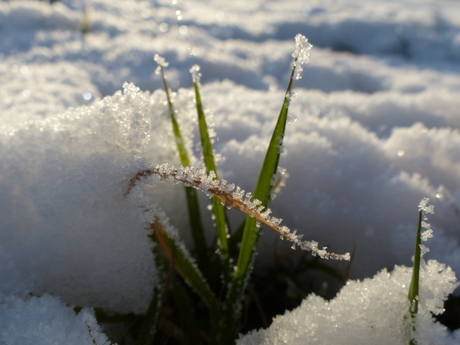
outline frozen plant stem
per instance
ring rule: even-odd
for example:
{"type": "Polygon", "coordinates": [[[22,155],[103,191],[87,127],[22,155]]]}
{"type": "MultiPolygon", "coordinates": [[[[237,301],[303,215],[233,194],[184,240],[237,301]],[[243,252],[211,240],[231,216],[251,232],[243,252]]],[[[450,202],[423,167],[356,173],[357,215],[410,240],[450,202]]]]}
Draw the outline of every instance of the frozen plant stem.
{"type": "MultiPolygon", "coordinates": [[[[192,236],[197,254],[198,264],[203,271],[206,271],[207,255],[206,257],[207,247],[201,217],[197,193],[195,189],[189,187],[185,187],[189,217],[192,230],[192,236]]],[[[156,72],[157,74],[161,74],[163,84],[166,95],[170,117],[172,124],[175,140],[181,163],[184,166],[190,166],[191,164],[184,143],[180,128],[176,118],[174,106],[172,102],[169,88],[167,84],[164,72],[164,67],[167,67],[168,65],[164,58],[156,54],[154,58],[158,65],[156,72]]]]}
{"type": "MultiPolygon", "coordinates": [[[[200,74],[198,65],[194,65],[189,72],[191,72],[194,86],[196,107],[198,116],[198,120],[203,156],[207,174],[209,175],[211,171],[215,173],[215,178],[218,179],[216,162],[215,162],[213,149],[204,112],[203,109],[199,87],[200,74]]],[[[224,207],[219,199],[215,197],[211,198],[211,199],[219,245],[219,251],[224,261],[225,272],[228,277],[230,272],[228,243],[227,239],[228,233],[227,221],[224,207]]]]}
{"type": "Polygon", "coordinates": [[[150,182],[154,183],[158,181],[168,181],[174,183],[181,183],[185,185],[199,190],[210,196],[215,196],[223,203],[244,213],[266,225],[276,231],[284,238],[294,243],[293,249],[297,246],[304,250],[311,251],[313,255],[317,255],[324,259],[350,260],[350,253],[340,254],[330,253],[325,250],[328,248],[319,249],[316,241],[302,241],[300,236],[296,234],[296,231],[292,232],[285,226],[280,225],[281,219],[270,216],[271,211],[264,208],[259,200],[252,199],[250,193],[247,194],[238,187],[233,192],[235,185],[227,185],[226,183],[215,178],[213,173],[207,175],[202,171],[180,166],[175,167],[165,163],[155,167],[139,171],[130,181],[126,196],[139,180],[150,177],[150,182]]]}
{"type": "MultiPolygon", "coordinates": [[[[410,303],[410,311],[412,331],[415,331],[414,322],[418,312],[419,294],[420,270],[421,261],[424,254],[424,252],[428,250],[422,245],[422,241],[425,241],[432,236],[432,231],[430,228],[430,224],[426,223],[427,218],[425,213],[433,213],[433,206],[427,206],[429,199],[427,198],[423,198],[419,205],[419,211],[418,224],[414,252],[412,276],[408,296],[410,303]],[[422,232],[422,228],[426,228],[424,232],[422,232]]],[[[415,337],[409,341],[409,345],[416,345],[415,337]]]]}
{"type": "MultiPolygon", "coordinates": [[[[299,79],[301,70],[301,64],[308,62],[309,51],[312,47],[303,35],[299,34],[295,37],[296,46],[293,56],[294,60],[292,66],[289,82],[277,122],[270,141],[259,175],[254,194],[254,199],[260,200],[261,207],[266,207],[272,190],[274,177],[278,169],[279,160],[282,149],[282,144],[285,131],[289,107],[291,99],[291,93],[294,78],[299,79]]],[[[233,304],[228,312],[230,318],[239,311],[241,301],[245,287],[251,273],[251,265],[254,259],[254,255],[259,235],[257,219],[255,218],[246,217],[238,259],[231,284],[226,298],[233,304]]],[[[305,247],[310,247],[314,254],[317,249],[317,242],[305,242],[305,247]]],[[[294,234],[294,245],[301,240],[294,234]]]]}

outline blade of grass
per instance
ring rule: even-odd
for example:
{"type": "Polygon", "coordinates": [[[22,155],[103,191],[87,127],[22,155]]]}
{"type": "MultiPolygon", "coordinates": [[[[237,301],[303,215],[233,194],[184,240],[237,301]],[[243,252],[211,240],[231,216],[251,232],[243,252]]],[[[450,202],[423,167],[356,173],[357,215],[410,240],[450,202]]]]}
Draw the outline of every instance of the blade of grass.
{"type": "MultiPolygon", "coordinates": [[[[212,171],[215,173],[216,178],[218,178],[217,173],[217,169],[214,157],[212,145],[209,135],[208,127],[206,121],[202,105],[201,97],[199,89],[199,66],[195,65],[190,71],[192,72],[195,95],[195,99],[202,146],[203,155],[207,175],[212,171]]],[[[228,264],[229,258],[228,244],[227,242],[228,230],[225,209],[220,200],[213,196],[211,199],[218,239],[221,254],[228,264]]]]}
{"type": "Polygon", "coordinates": [[[185,288],[182,283],[178,280],[176,275],[175,279],[173,278],[171,286],[172,290],[172,294],[174,298],[175,304],[178,311],[181,328],[184,334],[184,339],[186,344],[199,345],[203,343],[199,333],[200,330],[195,313],[195,311],[189,296],[185,288]]]}
{"type": "Polygon", "coordinates": [[[81,27],[80,25],[80,30],[83,36],[85,36],[90,33],[91,29],[91,21],[90,12],[87,8],[87,10],[85,10],[82,20],[81,27]]]}
{"type": "Polygon", "coordinates": [[[219,344],[223,344],[219,339],[224,339],[231,340],[234,344],[234,340],[237,334],[228,333],[223,318],[218,301],[199,269],[191,259],[191,257],[185,247],[165,228],[158,216],[155,216],[155,220],[152,226],[156,238],[165,255],[166,255],[176,271],[202,299],[209,309],[210,317],[210,326],[212,343],[219,344]]]}
{"type": "MultiPolygon", "coordinates": [[[[156,332],[158,319],[161,308],[161,304],[164,291],[163,283],[159,286],[155,286],[153,296],[143,321],[142,322],[137,333],[137,343],[140,345],[152,345],[156,332]]],[[[166,271],[166,266],[161,254],[159,246],[155,236],[152,233],[149,237],[154,241],[154,246],[152,250],[154,256],[155,266],[157,269],[159,277],[159,281],[164,283],[167,272],[166,271]]]]}
{"type": "MultiPolygon", "coordinates": [[[[418,302],[419,288],[420,270],[421,254],[421,250],[420,246],[422,241],[421,237],[422,229],[423,211],[420,209],[419,214],[417,232],[415,244],[413,264],[412,276],[409,289],[408,298],[410,302],[410,311],[411,319],[413,322],[418,312],[418,302]]],[[[415,339],[411,339],[409,343],[411,345],[415,345],[416,343],[415,339]]]]}
{"type": "MultiPolygon", "coordinates": [[[[254,199],[260,200],[263,207],[266,207],[269,199],[273,177],[277,171],[281,147],[286,125],[289,105],[289,98],[292,88],[295,68],[293,66],[286,93],[282,107],[265,156],[254,193],[254,199]]],[[[257,227],[257,220],[252,217],[246,217],[246,220],[238,259],[232,282],[227,296],[227,300],[234,305],[230,309],[237,310],[244,288],[245,283],[250,273],[250,265],[253,259],[255,247],[259,234],[257,227]]]]}
{"type": "MultiPolygon", "coordinates": [[[[294,77],[299,80],[302,69],[300,65],[308,61],[308,55],[307,51],[311,48],[305,37],[299,34],[295,37],[296,43],[296,49],[293,55],[294,59],[288,86],[275,128],[270,141],[254,192],[254,199],[258,199],[263,207],[267,206],[268,201],[273,184],[273,178],[277,172],[280,153],[286,125],[292,87],[294,77]]],[[[227,294],[226,305],[225,307],[226,311],[227,322],[233,327],[232,331],[237,333],[236,325],[230,323],[231,320],[237,316],[244,290],[250,275],[252,263],[254,259],[255,248],[259,234],[258,227],[259,225],[256,219],[252,217],[246,217],[246,220],[239,254],[237,264],[235,268],[232,281],[227,294]]]]}
{"type": "MultiPolygon", "coordinates": [[[[207,247],[202,224],[201,215],[197,193],[195,189],[189,187],[185,187],[186,196],[188,208],[189,218],[192,230],[192,236],[194,243],[199,267],[206,272],[207,252],[207,247]]],[[[158,70],[161,75],[164,88],[166,95],[169,111],[176,143],[181,163],[184,166],[189,166],[191,165],[180,129],[179,125],[176,118],[174,106],[172,102],[168,85],[165,76],[164,69],[167,65],[163,58],[156,55],[155,60],[158,64],[158,70]]]]}
{"type": "Polygon", "coordinates": [[[155,221],[151,224],[155,236],[163,252],[169,260],[175,269],[181,276],[195,291],[203,300],[206,303],[210,310],[218,310],[218,305],[217,300],[214,295],[199,269],[191,259],[190,255],[184,246],[179,243],[178,240],[167,231],[159,217],[155,215],[155,221]]]}

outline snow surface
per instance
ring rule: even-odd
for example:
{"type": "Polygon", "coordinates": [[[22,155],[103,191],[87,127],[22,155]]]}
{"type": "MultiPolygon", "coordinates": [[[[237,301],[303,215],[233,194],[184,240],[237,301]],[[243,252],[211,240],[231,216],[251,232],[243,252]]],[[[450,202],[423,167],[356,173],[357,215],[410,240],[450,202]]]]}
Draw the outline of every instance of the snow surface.
{"type": "Polygon", "coordinates": [[[47,295],[39,297],[30,297],[23,298],[15,296],[2,296],[0,304],[0,344],[19,345],[29,344],[44,345],[56,344],[79,345],[109,345],[110,343],[105,335],[100,332],[100,328],[96,321],[92,311],[87,308],[82,309],[77,315],[71,307],[65,305],[58,298],[47,295]]]}
{"type": "MultiPolygon", "coordinates": [[[[197,63],[201,68],[202,97],[215,130],[215,148],[220,157],[219,176],[249,191],[253,189],[288,80],[295,34],[304,34],[314,46],[301,80],[294,81],[298,96],[290,107],[291,123],[287,128],[281,165],[290,175],[276,200],[270,206],[274,216],[284,218],[284,224],[338,253],[356,250],[351,270],[351,279],[370,277],[386,266],[389,270],[396,264],[410,265],[417,217],[415,206],[424,197],[431,198],[437,213],[429,219],[435,234],[428,255],[460,272],[460,155],[459,110],[460,106],[460,3],[446,0],[364,1],[314,0],[256,1],[169,0],[151,1],[67,0],[51,4],[35,1],[0,1],[0,226],[0,292],[7,294],[24,292],[57,294],[67,304],[102,307],[119,312],[144,312],[156,280],[148,234],[149,210],[155,202],[170,216],[183,237],[188,240],[186,208],[181,187],[161,184],[154,188],[140,184],[125,198],[126,180],[147,164],[178,163],[160,79],[155,73],[155,53],[167,58],[167,77],[172,89],[183,87],[174,97],[180,123],[196,166],[200,167],[190,68],[197,63]],[[91,32],[84,36],[79,32],[85,17],[91,22],[91,32]]],[[[273,255],[276,233],[266,229],[261,239],[258,258],[267,264],[273,255]]],[[[242,216],[231,212],[232,224],[237,227],[242,216]]],[[[290,245],[277,246],[277,250],[290,250],[290,245]]]]}
{"type": "Polygon", "coordinates": [[[274,319],[272,325],[266,330],[253,331],[237,340],[237,345],[279,345],[283,344],[298,345],[308,344],[317,345],[337,344],[346,345],[355,345],[376,344],[383,345],[406,344],[414,337],[418,345],[447,345],[460,343],[459,332],[448,333],[443,325],[434,322],[431,313],[438,314],[443,311],[443,302],[446,297],[457,285],[455,276],[450,269],[434,260],[430,260],[423,271],[420,289],[420,302],[415,327],[416,331],[412,335],[408,320],[409,302],[407,298],[412,269],[404,266],[396,266],[392,272],[382,270],[373,277],[360,281],[349,281],[334,299],[329,302],[314,294],[307,297],[298,308],[274,319]]]}

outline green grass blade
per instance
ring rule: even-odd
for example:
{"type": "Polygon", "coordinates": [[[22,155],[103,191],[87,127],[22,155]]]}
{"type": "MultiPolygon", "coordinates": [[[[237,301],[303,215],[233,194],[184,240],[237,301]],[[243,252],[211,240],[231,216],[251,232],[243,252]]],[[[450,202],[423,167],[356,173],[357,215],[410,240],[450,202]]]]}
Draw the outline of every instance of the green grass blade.
{"type": "MultiPolygon", "coordinates": [[[[192,237],[194,242],[198,263],[200,268],[205,269],[207,260],[207,247],[201,218],[201,214],[199,206],[198,196],[195,189],[188,187],[184,187],[185,189],[190,223],[192,230],[192,237]]],[[[184,166],[189,166],[191,165],[180,129],[179,125],[176,118],[174,105],[171,99],[169,88],[165,77],[163,64],[156,59],[159,65],[159,70],[161,75],[166,96],[175,139],[181,163],[184,166]]]]}
{"type": "Polygon", "coordinates": [[[200,206],[199,208],[198,194],[195,188],[189,187],[184,187],[185,189],[188,208],[189,218],[192,230],[192,237],[194,242],[197,258],[200,268],[205,269],[207,261],[207,249],[206,240],[204,234],[204,230],[202,224],[200,206]]]}
{"type": "MultiPolygon", "coordinates": [[[[273,177],[277,172],[281,146],[285,131],[289,105],[289,96],[291,92],[295,68],[293,67],[291,73],[290,79],[282,107],[273,133],[265,157],[254,193],[254,198],[260,200],[263,207],[266,207],[271,192],[273,177]]],[[[234,303],[234,309],[240,300],[244,289],[245,282],[250,272],[250,268],[259,234],[257,227],[257,223],[256,218],[246,217],[244,231],[236,268],[231,286],[228,295],[228,299],[229,303],[234,303]]]]}
{"type": "Polygon", "coordinates": [[[152,225],[154,232],[154,234],[162,250],[173,266],[176,271],[203,300],[211,311],[218,311],[218,302],[211,289],[199,269],[191,259],[191,257],[184,245],[174,236],[169,233],[164,227],[159,217],[155,217],[155,221],[152,225]]]}
{"type": "MultiPolygon", "coordinates": [[[[410,309],[411,321],[415,318],[418,312],[418,305],[420,270],[421,254],[421,250],[420,246],[422,241],[421,238],[422,227],[423,211],[420,209],[419,214],[417,232],[415,244],[413,264],[412,276],[409,289],[408,298],[410,302],[410,309]]],[[[411,339],[409,343],[411,345],[416,345],[415,339],[411,339]]]]}
{"type": "Polygon", "coordinates": [[[170,94],[170,90],[167,84],[164,72],[164,69],[162,65],[159,65],[161,75],[164,88],[166,95],[168,106],[170,116],[172,124],[177,147],[179,153],[181,164],[184,166],[191,166],[190,160],[187,153],[181,133],[179,125],[176,118],[176,114],[174,106],[172,102],[170,94]]]}
{"type": "MultiPolygon", "coordinates": [[[[217,177],[217,169],[214,157],[212,145],[209,135],[208,127],[206,121],[202,105],[199,87],[198,77],[194,74],[194,87],[196,104],[203,154],[207,175],[213,170],[217,177]]],[[[228,261],[229,259],[229,255],[227,239],[228,232],[225,209],[221,202],[215,197],[211,198],[217,233],[220,250],[221,255],[228,261]]],[[[197,73],[197,65],[191,68],[197,73]]]]}
{"type": "MultiPolygon", "coordinates": [[[[163,283],[159,286],[155,286],[153,296],[146,314],[141,324],[137,333],[136,340],[139,345],[151,345],[153,342],[157,327],[158,318],[161,308],[161,304],[164,291],[163,283]]],[[[165,281],[166,273],[166,266],[163,258],[162,258],[159,246],[154,235],[153,234],[149,236],[154,243],[153,252],[155,263],[161,283],[165,281]]]]}
{"type": "Polygon", "coordinates": [[[182,283],[175,276],[172,280],[171,289],[172,287],[172,293],[176,307],[178,311],[179,320],[181,329],[183,333],[184,343],[194,345],[199,345],[203,343],[200,334],[200,330],[193,305],[189,295],[182,283]]]}
{"type": "Polygon", "coordinates": [[[85,10],[82,21],[80,29],[83,36],[85,36],[90,33],[91,29],[91,20],[90,15],[88,10],[85,10]]]}
{"type": "Polygon", "coordinates": [[[421,234],[423,213],[420,209],[419,214],[416,241],[414,252],[414,258],[412,274],[411,282],[410,284],[408,297],[411,304],[411,314],[413,315],[417,314],[418,310],[418,305],[419,283],[420,270],[421,254],[421,250],[420,246],[421,242],[421,234]]]}

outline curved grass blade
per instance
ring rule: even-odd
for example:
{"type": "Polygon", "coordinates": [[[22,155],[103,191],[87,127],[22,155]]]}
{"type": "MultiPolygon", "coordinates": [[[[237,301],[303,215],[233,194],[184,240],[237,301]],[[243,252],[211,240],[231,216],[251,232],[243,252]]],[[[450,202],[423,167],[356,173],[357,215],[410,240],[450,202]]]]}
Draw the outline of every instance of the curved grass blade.
{"type": "MultiPolygon", "coordinates": [[[[197,192],[193,188],[185,187],[186,196],[188,208],[189,217],[192,230],[192,235],[197,255],[197,260],[200,268],[204,270],[206,268],[207,256],[206,254],[207,248],[201,217],[197,192]]],[[[155,60],[158,64],[158,68],[157,70],[161,75],[164,88],[166,95],[169,111],[176,143],[181,163],[184,166],[189,166],[191,165],[177,119],[173,103],[171,99],[169,88],[167,84],[164,72],[164,68],[168,65],[164,60],[164,59],[155,54],[155,60]]]]}
{"type": "MultiPolygon", "coordinates": [[[[196,65],[190,70],[192,74],[195,94],[196,107],[197,111],[203,155],[207,175],[212,171],[215,173],[215,177],[218,178],[217,173],[217,169],[214,157],[212,145],[209,135],[208,127],[206,122],[205,115],[203,110],[199,88],[199,66],[196,65]]],[[[229,258],[229,253],[227,240],[228,232],[225,209],[220,201],[215,197],[211,198],[213,212],[214,214],[218,240],[220,248],[220,253],[228,264],[229,258]]]]}
{"type": "Polygon", "coordinates": [[[236,187],[232,184],[227,186],[227,181],[215,179],[212,174],[208,176],[201,170],[196,170],[190,167],[174,166],[165,163],[154,167],[138,171],[137,174],[130,179],[125,195],[129,194],[130,190],[135,186],[136,182],[148,177],[151,184],[160,181],[167,181],[171,183],[180,183],[200,190],[209,196],[214,196],[230,207],[246,214],[269,227],[277,232],[284,238],[293,243],[292,250],[297,246],[304,250],[311,251],[314,256],[318,256],[325,259],[350,260],[350,253],[341,254],[331,253],[327,251],[327,247],[319,248],[317,241],[302,241],[302,235],[297,235],[296,230],[292,231],[287,227],[281,224],[282,220],[271,216],[271,210],[263,208],[259,200],[252,200],[252,193],[245,194],[244,190],[238,187],[233,191],[236,187]]]}

